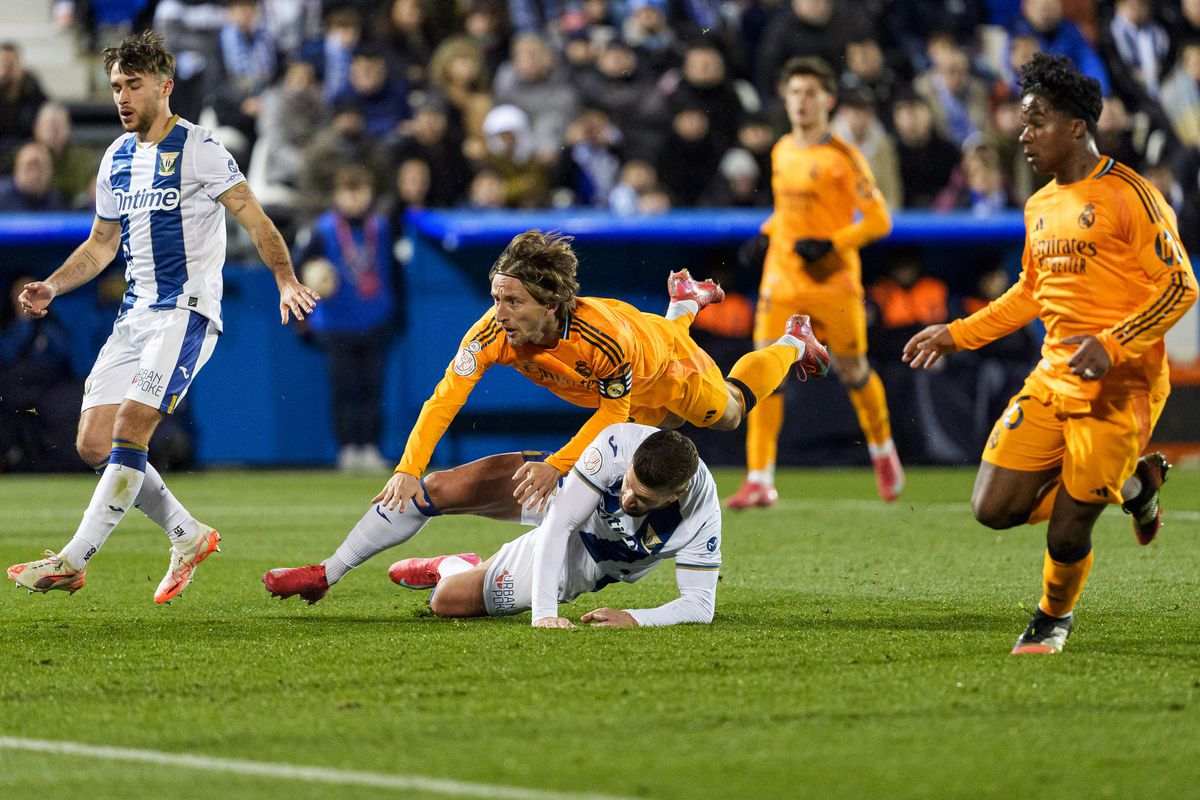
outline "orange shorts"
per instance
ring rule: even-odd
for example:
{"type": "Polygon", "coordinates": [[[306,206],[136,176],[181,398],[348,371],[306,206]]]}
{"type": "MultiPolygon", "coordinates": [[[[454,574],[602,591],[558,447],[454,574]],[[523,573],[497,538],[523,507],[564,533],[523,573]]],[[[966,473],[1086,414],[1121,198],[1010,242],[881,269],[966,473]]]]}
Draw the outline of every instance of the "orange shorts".
{"type": "Polygon", "coordinates": [[[982,460],[1002,468],[1023,471],[1041,471],[1060,468],[1063,486],[1072,498],[1085,503],[1120,503],[1122,483],[1134,472],[1137,460],[1146,446],[1167,398],[1167,393],[1103,394],[1091,402],[1061,396],[1049,390],[1034,376],[1030,376],[994,427],[983,452],[982,460]]]}
{"type": "Polygon", "coordinates": [[[630,420],[642,424],[657,426],[671,413],[698,427],[708,427],[721,418],[728,402],[729,392],[724,376],[715,362],[689,335],[690,318],[657,322],[669,356],[664,372],[652,385],[641,391],[635,386],[630,412],[630,420]]]}
{"type": "Polygon", "coordinates": [[[787,320],[792,314],[801,313],[811,316],[815,336],[826,345],[833,355],[845,358],[863,356],[867,351],[867,329],[865,307],[861,286],[855,286],[849,275],[843,280],[837,275],[826,284],[797,287],[798,291],[777,282],[773,285],[764,284],[761,289],[755,316],[754,339],[758,346],[772,342],[783,335],[787,320]]]}

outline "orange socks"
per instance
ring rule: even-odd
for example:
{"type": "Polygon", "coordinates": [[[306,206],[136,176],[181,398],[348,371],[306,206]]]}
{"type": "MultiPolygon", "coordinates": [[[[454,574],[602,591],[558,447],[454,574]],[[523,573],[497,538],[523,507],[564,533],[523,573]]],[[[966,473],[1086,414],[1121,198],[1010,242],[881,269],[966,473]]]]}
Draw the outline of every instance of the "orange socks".
{"type": "Polygon", "coordinates": [[[1064,617],[1071,613],[1085,586],[1094,560],[1094,553],[1090,551],[1086,557],[1073,563],[1063,563],[1053,560],[1048,551],[1044,554],[1043,577],[1043,594],[1039,606],[1043,612],[1055,617],[1064,617]]]}
{"type": "Polygon", "coordinates": [[[890,421],[885,392],[882,382],[877,373],[872,369],[865,385],[858,389],[850,389],[848,394],[868,444],[879,445],[886,443],[891,439],[890,421]]]}
{"type": "Polygon", "coordinates": [[[754,395],[754,399],[759,403],[777,390],[784,381],[797,358],[797,349],[791,345],[776,343],[751,352],[739,358],[727,376],[747,387],[754,395]]]}
{"type": "Polygon", "coordinates": [[[1051,515],[1059,490],[1061,486],[1061,481],[1055,480],[1041,495],[1038,499],[1026,523],[1031,525],[1038,524],[1049,519],[1051,515]]]}
{"type": "Polygon", "coordinates": [[[749,471],[762,471],[773,467],[776,461],[777,443],[784,416],[784,397],[780,394],[768,394],[760,398],[758,403],[747,418],[747,466],[749,471]]]}

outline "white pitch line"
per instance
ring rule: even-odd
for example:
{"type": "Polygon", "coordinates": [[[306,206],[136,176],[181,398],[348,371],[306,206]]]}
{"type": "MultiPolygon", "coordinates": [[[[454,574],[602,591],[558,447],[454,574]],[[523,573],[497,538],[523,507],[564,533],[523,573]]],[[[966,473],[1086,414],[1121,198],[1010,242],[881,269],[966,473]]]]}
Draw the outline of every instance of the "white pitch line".
{"type": "Polygon", "coordinates": [[[632,800],[632,798],[590,793],[558,792],[499,785],[466,782],[417,776],[401,776],[370,772],[305,766],[283,763],[180,754],[161,751],[90,745],[81,743],[0,736],[0,749],[89,757],[103,760],[133,762],[316,783],[426,792],[444,795],[502,800],[632,800]]]}
{"type": "MultiPolygon", "coordinates": [[[[970,504],[963,502],[928,502],[916,501],[909,503],[902,499],[894,504],[887,504],[877,500],[839,499],[786,499],[778,501],[774,509],[783,511],[848,510],[881,513],[892,515],[929,511],[970,514],[970,504]]],[[[1192,522],[1200,521],[1200,511],[1187,509],[1172,509],[1168,504],[1164,504],[1164,520],[1176,520],[1192,522]]]]}

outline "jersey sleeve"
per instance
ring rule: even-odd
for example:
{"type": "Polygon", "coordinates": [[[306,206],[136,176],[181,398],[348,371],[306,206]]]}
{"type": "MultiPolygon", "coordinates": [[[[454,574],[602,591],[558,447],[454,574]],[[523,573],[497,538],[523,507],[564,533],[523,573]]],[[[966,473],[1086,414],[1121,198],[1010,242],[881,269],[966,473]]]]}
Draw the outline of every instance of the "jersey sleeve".
{"type": "Polygon", "coordinates": [[[641,627],[657,627],[688,623],[709,624],[714,617],[719,576],[716,570],[698,571],[685,569],[676,564],[676,581],[680,596],[669,602],[652,609],[627,609],[641,627]]]}
{"type": "Polygon", "coordinates": [[[949,324],[949,331],[958,349],[974,350],[1016,331],[1033,321],[1039,314],[1040,306],[1033,294],[1033,270],[1027,233],[1022,258],[1022,271],[1018,281],[1003,294],[967,318],[955,320],[949,324]]]}
{"type": "Polygon", "coordinates": [[[193,150],[193,166],[196,178],[200,182],[204,192],[210,199],[215,200],[227,190],[246,180],[238,166],[236,161],[222,144],[214,138],[213,134],[203,129],[194,129],[198,140],[193,150]]]}
{"type": "Polygon", "coordinates": [[[599,492],[576,471],[572,471],[564,481],[552,504],[546,517],[534,532],[534,542],[531,599],[532,621],[558,616],[558,602],[559,580],[567,553],[570,538],[586,521],[596,509],[599,492]]]}
{"type": "Polygon", "coordinates": [[[101,160],[97,175],[96,186],[96,201],[95,212],[97,217],[109,222],[118,222],[120,217],[119,205],[111,185],[112,153],[110,149],[101,160]]]}
{"type": "Polygon", "coordinates": [[[891,231],[892,223],[885,200],[864,157],[856,151],[847,149],[844,154],[850,166],[846,179],[853,184],[848,188],[856,209],[862,214],[858,220],[836,231],[832,237],[832,243],[835,248],[859,249],[887,235],[891,231]]]}
{"type": "Polygon", "coordinates": [[[1137,263],[1155,285],[1155,290],[1149,299],[1119,322],[1098,336],[1114,365],[1126,359],[1139,356],[1160,340],[1164,335],[1195,302],[1197,297],[1197,283],[1189,258],[1180,241],[1174,211],[1152,195],[1142,200],[1145,204],[1127,215],[1129,230],[1130,251],[1135,255],[1137,263]]]}
{"type": "Polygon", "coordinates": [[[545,460],[564,474],[576,462],[585,448],[608,426],[628,421],[631,408],[631,396],[634,386],[633,370],[628,357],[633,348],[624,333],[608,336],[581,332],[581,336],[586,340],[593,343],[590,367],[593,375],[597,376],[597,390],[599,394],[599,403],[595,412],[565,445],[545,460]]]}
{"type": "Polygon", "coordinates": [[[407,441],[404,452],[395,470],[419,478],[427,466],[437,444],[485,372],[496,360],[502,340],[502,330],[495,321],[493,313],[489,310],[465,335],[456,354],[432,394],[424,403],[407,441]]]}

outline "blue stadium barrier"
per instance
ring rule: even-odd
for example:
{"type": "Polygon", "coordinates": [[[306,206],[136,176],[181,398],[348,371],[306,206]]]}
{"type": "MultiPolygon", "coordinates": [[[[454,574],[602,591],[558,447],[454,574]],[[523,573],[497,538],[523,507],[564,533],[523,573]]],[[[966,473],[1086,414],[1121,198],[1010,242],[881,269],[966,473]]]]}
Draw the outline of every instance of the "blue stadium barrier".
{"type": "MultiPolygon", "coordinates": [[[[406,225],[415,253],[407,268],[407,330],[397,335],[388,361],[383,452],[396,458],[421,405],[455,353],[459,338],[490,304],[486,274],[499,250],[513,235],[527,229],[557,230],[574,235],[581,262],[581,280],[586,294],[620,297],[648,311],[663,311],[665,273],[682,265],[699,266],[717,250],[728,255],[741,241],[755,234],[767,214],[761,210],[686,210],[653,217],[627,218],[591,211],[482,212],[472,211],[424,211],[410,213],[406,225]]],[[[329,464],[335,457],[324,356],[277,322],[277,293],[267,270],[231,264],[226,267],[225,335],[187,401],[196,423],[197,458],[201,463],[288,464],[329,464]]],[[[491,371],[480,384],[435,455],[434,464],[457,463],[503,449],[554,449],[591,413],[568,405],[507,369],[491,371]]],[[[988,218],[920,213],[896,213],[894,231],[883,245],[918,245],[957,253],[953,268],[976,268],[981,245],[1018,252],[1024,234],[1020,213],[988,218]]],[[[2,269],[9,281],[19,272],[46,275],[89,234],[91,213],[0,215],[0,243],[6,255],[2,269]]],[[[77,371],[86,371],[112,324],[113,310],[98,305],[94,285],[56,301],[57,314],[70,321],[77,371]]]]}

